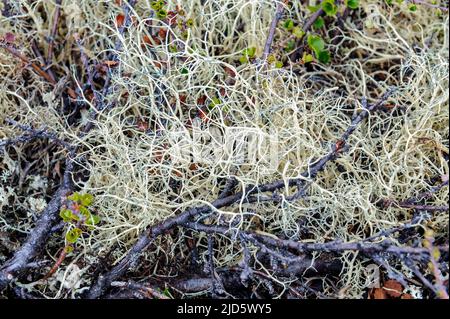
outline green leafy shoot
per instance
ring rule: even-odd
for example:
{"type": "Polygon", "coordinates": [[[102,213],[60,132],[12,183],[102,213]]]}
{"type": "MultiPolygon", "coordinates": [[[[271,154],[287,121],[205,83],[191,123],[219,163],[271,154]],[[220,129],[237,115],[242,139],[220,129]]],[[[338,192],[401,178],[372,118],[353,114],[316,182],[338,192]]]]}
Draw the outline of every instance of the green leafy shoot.
{"type": "Polygon", "coordinates": [[[81,199],[81,194],[77,192],[76,192],[71,195],[67,197],[70,200],[75,202],[79,202],[81,199]]]}
{"type": "MultiPolygon", "coordinates": [[[[89,229],[92,229],[92,226],[97,224],[100,222],[100,218],[98,216],[91,214],[88,208],[92,204],[94,200],[94,196],[91,194],[81,194],[76,192],[66,198],[74,202],[69,209],[65,208],[60,211],[59,216],[67,223],[76,222],[77,228],[80,226],[88,226],[89,229]]],[[[73,238],[73,234],[68,237],[73,238]]]]}
{"type": "Polygon", "coordinates": [[[270,65],[271,64],[277,61],[276,57],[272,54],[270,54],[267,59],[267,61],[270,65]]]}
{"type": "Polygon", "coordinates": [[[166,287],[162,292],[165,296],[169,298],[173,298],[173,297],[170,292],[169,288],[166,287]]]}
{"type": "Polygon", "coordinates": [[[81,194],[77,192],[76,192],[71,195],[67,197],[70,200],[76,202],[81,205],[86,206],[86,207],[91,205],[93,202],[94,198],[92,194],[87,194],[89,193],[83,194],[81,194]]]}

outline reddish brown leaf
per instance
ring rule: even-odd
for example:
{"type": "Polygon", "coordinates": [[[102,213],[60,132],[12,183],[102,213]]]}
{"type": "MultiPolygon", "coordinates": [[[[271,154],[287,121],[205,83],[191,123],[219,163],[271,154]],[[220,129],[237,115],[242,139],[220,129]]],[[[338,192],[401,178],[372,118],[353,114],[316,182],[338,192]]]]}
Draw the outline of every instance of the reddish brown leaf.
{"type": "Polygon", "coordinates": [[[162,28],[160,28],[158,32],[159,37],[163,39],[166,37],[167,31],[166,29],[162,28]]]}
{"type": "Polygon", "coordinates": [[[104,61],[103,64],[109,67],[113,67],[117,66],[119,62],[118,61],[114,61],[110,60],[112,61],[104,61]]]}
{"type": "Polygon", "coordinates": [[[179,177],[183,177],[183,175],[180,171],[176,170],[171,171],[177,176],[179,177]]]}
{"type": "Polygon", "coordinates": [[[161,42],[158,37],[154,36],[150,37],[146,35],[144,35],[143,38],[143,42],[148,45],[151,46],[155,45],[159,45],[161,42]]]}
{"type": "Polygon", "coordinates": [[[143,42],[147,44],[152,44],[152,43],[149,36],[148,35],[144,35],[143,38],[143,42]]]}
{"type": "Polygon", "coordinates": [[[180,103],[182,104],[186,104],[186,102],[187,96],[185,95],[180,95],[179,98],[180,103]]]}
{"type": "Polygon", "coordinates": [[[374,288],[372,292],[372,296],[371,299],[387,299],[387,297],[385,291],[381,288],[374,288]]]}
{"type": "Polygon", "coordinates": [[[384,283],[384,287],[383,287],[388,295],[394,298],[397,298],[401,296],[402,294],[403,289],[402,285],[398,282],[394,280],[389,280],[384,283]]]}
{"type": "Polygon", "coordinates": [[[8,43],[14,43],[15,41],[15,35],[13,33],[7,32],[4,37],[4,40],[8,43]]]}
{"type": "Polygon", "coordinates": [[[225,66],[224,69],[224,70],[230,77],[234,78],[236,75],[236,73],[230,68],[225,66]]]}
{"type": "Polygon", "coordinates": [[[59,166],[61,166],[59,161],[57,161],[54,168],[54,171],[60,179],[62,176],[61,171],[61,167],[59,166]]]}
{"type": "Polygon", "coordinates": [[[339,152],[342,148],[344,146],[345,142],[344,140],[338,140],[336,143],[336,152],[339,152]]]}
{"type": "Polygon", "coordinates": [[[137,125],[138,130],[145,132],[148,130],[149,126],[147,122],[143,120],[138,120],[137,125]]]}
{"type": "Polygon", "coordinates": [[[197,99],[197,104],[200,105],[204,105],[207,98],[205,95],[202,96],[197,99]]]}
{"type": "Polygon", "coordinates": [[[176,19],[177,13],[173,11],[169,11],[167,15],[168,21],[170,23],[168,24],[172,26],[177,24],[177,17],[176,19]]]}
{"type": "Polygon", "coordinates": [[[207,116],[206,112],[200,109],[199,112],[199,116],[202,120],[203,122],[207,123],[209,121],[209,117],[207,116]]]}
{"type": "Polygon", "coordinates": [[[117,14],[116,21],[118,27],[122,27],[124,24],[125,20],[125,16],[123,14],[119,14],[118,16],[117,14]]]}
{"type": "Polygon", "coordinates": [[[412,296],[412,295],[406,293],[405,295],[404,293],[401,297],[401,299],[414,299],[412,296]]]}

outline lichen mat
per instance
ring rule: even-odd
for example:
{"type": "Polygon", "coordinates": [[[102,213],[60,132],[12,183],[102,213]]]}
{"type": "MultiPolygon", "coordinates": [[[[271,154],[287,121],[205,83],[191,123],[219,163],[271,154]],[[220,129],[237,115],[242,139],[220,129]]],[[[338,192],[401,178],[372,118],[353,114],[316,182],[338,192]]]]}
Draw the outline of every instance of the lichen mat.
{"type": "Polygon", "coordinates": [[[0,296],[7,298],[267,298],[377,298],[381,299],[448,298],[448,180],[449,170],[448,13],[446,1],[325,1],[306,4],[300,1],[246,1],[242,0],[182,1],[4,1],[0,2],[0,296]]]}

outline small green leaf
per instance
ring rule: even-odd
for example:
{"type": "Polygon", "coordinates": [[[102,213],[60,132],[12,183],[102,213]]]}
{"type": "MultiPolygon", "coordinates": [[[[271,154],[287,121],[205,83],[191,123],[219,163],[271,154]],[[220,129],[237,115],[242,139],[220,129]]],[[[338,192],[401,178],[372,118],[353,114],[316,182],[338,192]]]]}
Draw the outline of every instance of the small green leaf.
{"type": "Polygon", "coordinates": [[[248,58],[247,56],[243,56],[239,58],[240,63],[243,64],[247,63],[248,62],[248,58]]]}
{"type": "Polygon", "coordinates": [[[309,35],[307,39],[307,42],[309,46],[316,54],[316,55],[325,49],[325,44],[321,37],[316,35],[309,35]]]}
{"type": "Polygon", "coordinates": [[[60,214],[60,217],[64,220],[62,221],[67,222],[71,221],[73,213],[68,209],[63,209],[65,210],[61,210],[59,216],[60,214]]]}
{"type": "Polygon", "coordinates": [[[294,27],[294,23],[291,19],[287,19],[289,20],[284,21],[283,25],[285,29],[290,30],[294,27]]]}
{"type": "Polygon", "coordinates": [[[80,200],[79,203],[84,206],[88,207],[89,206],[93,203],[94,199],[94,196],[91,194],[87,193],[80,196],[80,200]]]}
{"type": "Polygon", "coordinates": [[[318,60],[323,63],[326,64],[328,64],[330,62],[331,58],[330,53],[327,51],[321,51],[317,56],[318,60]]]}
{"type": "Polygon", "coordinates": [[[345,3],[348,8],[353,9],[357,9],[359,6],[359,0],[346,0],[345,3]]]}
{"type": "Polygon", "coordinates": [[[289,40],[291,41],[288,41],[286,46],[285,49],[288,53],[289,52],[295,49],[295,41],[293,40],[289,40]]]}
{"type": "Polygon", "coordinates": [[[304,54],[302,58],[303,63],[309,63],[314,61],[314,57],[310,54],[304,53],[304,54]]]}
{"type": "Polygon", "coordinates": [[[282,68],[283,66],[283,62],[281,61],[276,61],[275,63],[275,67],[278,68],[282,68]]]}
{"type": "Polygon", "coordinates": [[[155,1],[151,2],[151,8],[156,11],[160,10],[162,8],[163,4],[164,3],[160,3],[163,1],[155,1]]]}
{"type": "Polygon", "coordinates": [[[187,39],[189,35],[189,32],[186,30],[181,33],[181,37],[184,39],[187,39]]]}
{"type": "Polygon", "coordinates": [[[323,10],[327,16],[335,16],[337,12],[338,9],[334,2],[336,1],[332,0],[324,0],[323,2],[322,0],[321,6],[323,10]]]}
{"type": "Polygon", "coordinates": [[[77,228],[76,228],[69,230],[66,234],[66,240],[70,243],[75,243],[81,235],[82,233],[81,229],[77,228]]]}
{"type": "Polygon", "coordinates": [[[409,11],[413,12],[417,11],[417,6],[414,4],[410,4],[408,8],[409,8],[409,11]]]}
{"type": "Polygon", "coordinates": [[[317,12],[320,8],[320,4],[315,6],[309,6],[308,4],[307,9],[312,13],[313,13],[317,12]]]}
{"type": "Polygon", "coordinates": [[[80,193],[76,192],[74,193],[66,198],[68,198],[68,199],[76,202],[80,202],[82,197],[80,193]]]}
{"type": "Polygon", "coordinates": [[[159,19],[163,19],[167,17],[167,11],[165,9],[161,9],[157,11],[157,16],[159,19]]]}
{"type": "Polygon", "coordinates": [[[385,0],[385,3],[388,5],[392,5],[393,1],[394,0],[385,0]]]}
{"type": "Polygon", "coordinates": [[[163,294],[167,297],[172,298],[172,296],[171,296],[169,288],[166,287],[163,292],[163,294]]]}
{"type": "Polygon", "coordinates": [[[256,48],[254,47],[250,47],[245,49],[244,48],[243,54],[244,56],[248,56],[249,58],[253,58],[255,56],[256,52],[256,48]]]}
{"type": "Polygon", "coordinates": [[[93,224],[95,225],[99,223],[100,221],[100,217],[97,215],[92,215],[93,224]]]}
{"type": "Polygon", "coordinates": [[[186,27],[190,28],[194,26],[194,19],[190,18],[186,20],[186,27]]]}
{"type": "Polygon", "coordinates": [[[188,69],[186,68],[182,68],[180,72],[181,74],[185,75],[189,73],[188,69]]]}
{"type": "Polygon", "coordinates": [[[66,246],[66,249],[65,247],[66,254],[69,254],[70,253],[74,250],[73,246],[66,246]]]}
{"type": "Polygon", "coordinates": [[[76,214],[72,212],[72,214],[71,218],[75,221],[79,221],[80,219],[80,217],[76,214]]]}
{"type": "Polygon", "coordinates": [[[301,38],[303,37],[305,33],[299,26],[293,28],[292,33],[296,38],[301,38]]]}
{"type": "Polygon", "coordinates": [[[100,221],[100,217],[96,215],[91,215],[89,219],[86,220],[86,225],[91,226],[98,224],[100,221]]]}
{"type": "Polygon", "coordinates": [[[324,19],[322,17],[318,17],[316,21],[315,21],[313,25],[315,29],[319,29],[323,27],[325,23],[324,19]]]}
{"type": "Polygon", "coordinates": [[[272,54],[268,56],[267,61],[270,65],[271,64],[275,62],[276,61],[276,57],[272,54]]]}
{"type": "Polygon", "coordinates": [[[79,210],[81,215],[85,217],[85,219],[88,219],[91,215],[91,214],[87,208],[83,206],[80,206],[79,210]]]}
{"type": "Polygon", "coordinates": [[[209,105],[210,110],[211,109],[218,105],[222,104],[222,102],[219,98],[215,97],[213,98],[212,99],[212,100],[209,105]]]}

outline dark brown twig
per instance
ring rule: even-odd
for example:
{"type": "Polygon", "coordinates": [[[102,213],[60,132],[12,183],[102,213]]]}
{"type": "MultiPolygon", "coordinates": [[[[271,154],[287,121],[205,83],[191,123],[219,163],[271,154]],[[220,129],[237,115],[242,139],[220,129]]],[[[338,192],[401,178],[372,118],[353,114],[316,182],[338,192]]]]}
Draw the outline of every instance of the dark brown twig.
{"type": "Polygon", "coordinates": [[[54,52],[53,53],[54,47],[55,39],[57,31],[59,20],[62,0],[55,0],[55,5],[56,5],[54,14],[53,19],[53,23],[50,35],[49,36],[49,40],[47,54],[47,63],[48,65],[52,64],[54,52]]]}
{"type": "Polygon", "coordinates": [[[275,15],[271,23],[269,30],[262,57],[262,61],[265,62],[267,59],[269,55],[271,50],[271,46],[274,38],[276,28],[278,24],[279,20],[280,20],[284,10],[284,6],[286,2],[285,0],[283,4],[283,2],[278,3],[275,15]]]}

